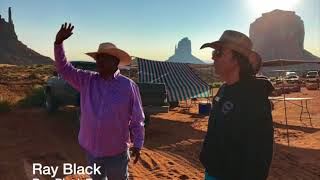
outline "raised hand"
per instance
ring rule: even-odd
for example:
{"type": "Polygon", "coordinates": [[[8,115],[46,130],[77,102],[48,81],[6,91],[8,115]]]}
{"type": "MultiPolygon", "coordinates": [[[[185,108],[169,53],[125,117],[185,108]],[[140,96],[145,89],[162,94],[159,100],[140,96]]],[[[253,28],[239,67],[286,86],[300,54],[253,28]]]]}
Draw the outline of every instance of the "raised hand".
{"type": "Polygon", "coordinates": [[[68,23],[64,23],[64,25],[63,23],[59,31],[56,36],[55,44],[62,44],[64,40],[68,39],[73,33],[74,26],[71,25],[71,23],[67,24],[68,23]]]}

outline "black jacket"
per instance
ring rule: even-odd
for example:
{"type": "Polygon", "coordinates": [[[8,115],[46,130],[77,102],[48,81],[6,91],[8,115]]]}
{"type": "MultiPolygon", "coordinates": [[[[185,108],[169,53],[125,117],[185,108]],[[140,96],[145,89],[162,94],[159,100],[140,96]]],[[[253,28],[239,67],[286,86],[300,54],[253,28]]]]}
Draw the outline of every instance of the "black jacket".
{"type": "Polygon", "coordinates": [[[273,150],[273,129],[271,107],[268,97],[274,89],[271,83],[266,78],[255,78],[250,80],[240,81],[232,85],[222,85],[213,101],[213,107],[209,118],[208,129],[200,155],[200,160],[210,176],[216,177],[222,180],[263,180],[267,178],[272,158],[273,150]]]}

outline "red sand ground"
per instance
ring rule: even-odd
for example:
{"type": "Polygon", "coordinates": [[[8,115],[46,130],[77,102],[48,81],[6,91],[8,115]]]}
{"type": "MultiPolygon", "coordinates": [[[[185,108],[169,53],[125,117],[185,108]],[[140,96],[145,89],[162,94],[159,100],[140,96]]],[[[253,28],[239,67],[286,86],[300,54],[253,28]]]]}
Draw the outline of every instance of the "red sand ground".
{"type": "MultiPolygon", "coordinates": [[[[78,128],[76,116],[74,114],[74,108],[65,108],[53,115],[48,115],[43,109],[35,108],[36,109],[18,110],[1,114],[0,129],[0,134],[1,142],[0,147],[1,151],[0,174],[1,180],[26,179],[32,176],[31,165],[32,162],[39,162],[49,165],[60,165],[64,162],[76,163],[80,165],[85,165],[84,154],[77,142],[77,138],[78,128]]],[[[151,123],[147,130],[145,147],[142,153],[142,160],[135,165],[130,164],[130,173],[132,179],[203,179],[203,168],[198,160],[198,156],[203,138],[206,130],[208,117],[201,116],[196,113],[197,109],[196,106],[191,109],[190,113],[178,108],[167,114],[153,116],[151,123]]],[[[269,179],[320,179],[320,134],[319,102],[316,98],[310,103],[311,109],[313,127],[310,126],[308,120],[299,121],[299,109],[293,105],[288,105],[290,147],[287,146],[286,135],[286,128],[283,116],[282,102],[277,104],[274,113],[275,139],[276,143],[275,150],[275,154],[271,170],[269,179]]],[[[304,96],[320,98],[320,91],[308,91],[303,89],[303,93],[290,94],[289,96],[304,96]]]]}
{"type": "MultiPolygon", "coordinates": [[[[86,165],[84,153],[78,144],[77,139],[78,130],[77,119],[75,115],[75,108],[65,107],[55,114],[49,115],[42,108],[18,109],[5,113],[0,113],[0,180],[17,180],[32,179],[32,162],[39,162],[45,165],[55,165],[60,166],[65,162],[86,165]]],[[[208,116],[202,116],[197,113],[197,106],[193,106],[189,113],[180,108],[175,109],[166,114],[160,114],[152,117],[151,123],[146,132],[146,139],[145,146],[142,152],[142,160],[135,165],[130,162],[130,179],[145,179],[149,180],[158,179],[203,179],[204,170],[197,158],[206,132],[208,116]]],[[[310,125],[308,119],[299,120],[300,110],[297,106],[288,103],[288,124],[290,140],[290,147],[287,146],[285,121],[284,116],[283,102],[277,103],[273,112],[275,132],[275,153],[269,177],[270,180],[277,179],[289,180],[294,179],[303,179],[307,180],[320,179],[320,91],[310,91],[303,89],[302,93],[291,93],[289,97],[315,97],[310,103],[313,127],[310,125]]],[[[23,94],[21,88],[0,84],[0,95],[19,96],[23,94]]],[[[70,180],[75,177],[88,177],[83,175],[65,177],[70,180]]],[[[40,179],[52,179],[47,176],[40,179]]],[[[61,171],[58,177],[62,177],[61,171]]]]}

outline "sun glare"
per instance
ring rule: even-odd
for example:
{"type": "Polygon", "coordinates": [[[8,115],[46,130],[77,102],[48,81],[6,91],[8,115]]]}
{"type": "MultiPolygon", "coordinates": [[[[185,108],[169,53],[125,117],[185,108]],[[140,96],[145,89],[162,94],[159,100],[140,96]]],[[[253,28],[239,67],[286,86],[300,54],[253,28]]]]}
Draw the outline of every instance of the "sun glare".
{"type": "Polygon", "coordinates": [[[294,7],[298,4],[300,0],[248,0],[249,6],[253,11],[255,11],[259,13],[263,13],[271,11],[275,9],[288,10],[293,10],[294,7]]]}

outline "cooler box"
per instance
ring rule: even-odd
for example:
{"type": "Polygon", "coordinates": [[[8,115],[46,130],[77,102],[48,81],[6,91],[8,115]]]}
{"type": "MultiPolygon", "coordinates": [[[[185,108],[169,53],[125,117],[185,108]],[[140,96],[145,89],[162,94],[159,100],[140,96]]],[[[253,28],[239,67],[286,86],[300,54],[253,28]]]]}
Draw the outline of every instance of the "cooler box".
{"type": "Polygon", "coordinates": [[[211,103],[199,103],[199,114],[204,115],[209,115],[211,110],[211,103]]]}

